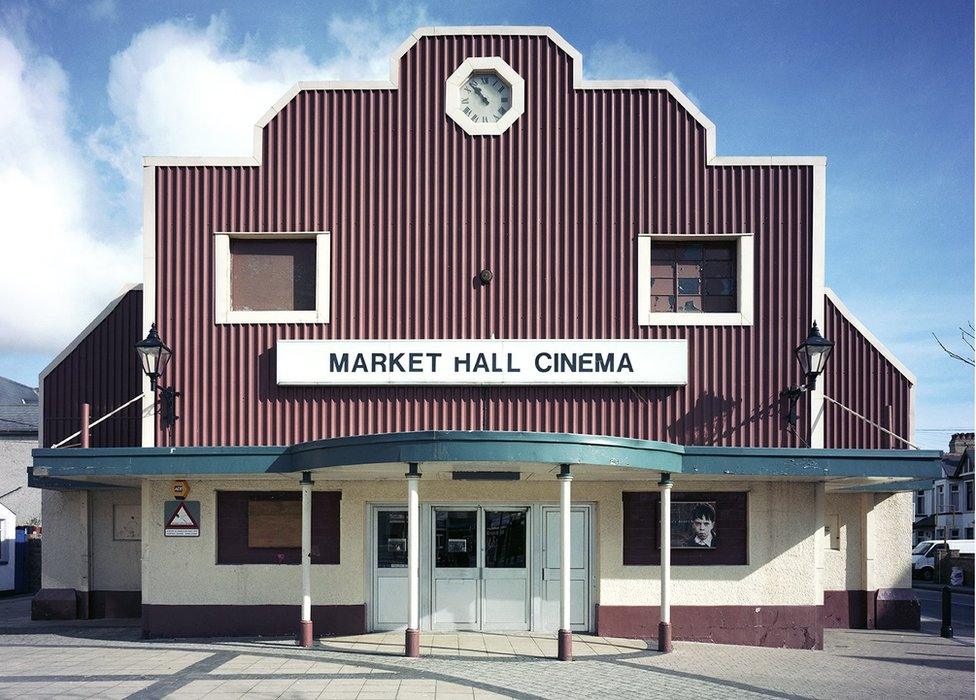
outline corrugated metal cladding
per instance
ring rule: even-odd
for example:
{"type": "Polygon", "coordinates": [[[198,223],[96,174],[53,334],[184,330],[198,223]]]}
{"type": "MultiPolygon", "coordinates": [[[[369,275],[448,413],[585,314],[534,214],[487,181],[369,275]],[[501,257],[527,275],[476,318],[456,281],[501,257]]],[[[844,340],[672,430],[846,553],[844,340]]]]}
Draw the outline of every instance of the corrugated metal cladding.
{"type": "MultiPolygon", "coordinates": [[[[44,447],[49,447],[80,429],[82,403],[91,404],[91,421],[101,417],[142,392],[142,371],[133,345],[141,339],[143,293],[141,289],[134,289],[125,294],[114,309],[91,331],[87,337],[43,379],[43,395],[44,447]]],[[[141,446],[140,406],[137,402],[92,428],[90,435],[90,447],[141,446]]],[[[68,444],[76,445],[80,439],[68,444]]]]}
{"type": "Polygon", "coordinates": [[[161,167],[157,169],[157,316],[161,332],[175,350],[171,378],[184,394],[176,433],[156,444],[201,445],[287,444],[324,437],[421,429],[568,431],[710,445],[785,446],[797,443],[779,418],[778,392],[798,379],[792,349],[804,337],[810,323],[812,167],[705,167],[706,131],[665,90],[573,90],[571,58],[541,36],[424,37],[402,58],[399,90],[306,91],[298,95],[265,127],[261,167],[161,167]],[[690,339],[690,382],[684,388],[280,388],[274,383],[273,358],[276,338],[668,338],[690,339]],[[639,327],[636,321],[636,235],[642,233],[755,233],[755,327],[639,327]],[[331,324],[216,326],[213,321],[213,232],[277,232],[331,230],[333,255],[331,324]],[[466,57],[500,55],[525,78],[526,113],[501,137],[469,137],[444,114],[444,81],[466,57]],[[495,281],[483,288],[473,281],[484,266],[495,272],[495,281]]]}
{"type": "MultiPolygon", "coordinates": [[[[910,440],[911,382],[871,344],[827,297],[826,301],[825,336],[835,341],[835,349],[825,372],[824,393],[904,439],[910,440]]],[[[907,448],[905,443],[866,423],[828,401],[825,405],[825,448],[907,448]]]]}

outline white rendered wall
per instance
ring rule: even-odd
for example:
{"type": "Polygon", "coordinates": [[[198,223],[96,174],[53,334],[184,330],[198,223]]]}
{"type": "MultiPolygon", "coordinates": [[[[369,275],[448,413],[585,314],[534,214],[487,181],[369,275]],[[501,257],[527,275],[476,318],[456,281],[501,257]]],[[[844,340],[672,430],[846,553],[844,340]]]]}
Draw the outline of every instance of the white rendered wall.
{"type": "Polygon", "coordinates": [[[45,489],[42,493],[43,532],[42,541],[42,587],[47,589],[58,588],[70,588],[82,591],[89,591],[88,570],[88,492],[82,489],[58,491],[45,489]]]}
{"type": "Polygon", "coordinates": [[[861,533],[862,527],[861,494],[826,493],[826,495],[825,511],[829,521],[831,515],[837,515],[839,526],[839,550],[831,550],[829,538],[826,538],[824,555],[825,563],[824,590],[832,591],[839,590],[864,590],[862,579],[862,550],[861,533]]]}
{"type": "Polygon", "coordinates": [[[912,492],[902,492],[893,494],[874,494],[874,510],[877,516],[874,535],[876,544],[873,574],[873,588],[912,588],[911,562],[913,511],[912,492]]]}
{"type": "MultiPolygon", "coordinates": [[[[816,584],[814,536],[816,526],[814,483],[758,482],[728,484],[695,482],[690,485],[677,477],[675,481],[673,500],[680,500],[680,491],[715,491],[748,490],[748,564],[732,566],[671,566],[672,605],[818,605],[821,594],[816,584]]],[[[601,504],[599,602],[603,605],[656,605],[659,597],[659,568],[655,566],[624,566],[622,562],[622,503],[618,493],[601,504]]],[[[625,490],[639,490],[628,483],[625,490]]]]}
{"type": "MultiPolygon", "coordinates": [[[[671,577],[674,605],[818,605],[821,596],[815,584],[814,532],[816,526],[814,484],[782,482],[682,482],[678,477],[674,491],[749,490],[749,565],[706,567],[675,566],[671,577]]],[[[170,480],[145,480],[143,490],[143,603],[156,604],[297,604],[300,593],[300,567],[285,565],[216,565],[215,490],[299,490],[299,478],[287,480],[191,480],[191,499],[201,502],[201,536],[197,538],[164,538],[163,533],[163,503],[172,498],[170,480]]],[[[595,602],[607,605],[657,605],[659,591],[659,567],[622,566],[622,491],[657,491],[656,481],[605,483],[575,480],[573,484],[573,503],[595,503],[596,552],[593,573],[599,580],[595,602]]],[[[340,565],[312,565],[312,605],[361,604],[367,601],[364,542],[367,503],[405,503],[406,486],[403,480],[368,482],[329,482],[316,473],[315,490],[342,490],[340,565]]],[[[558,479],[518,482],[456,482],[425,477],[420,481],[420,503],[457,501],[489,503],[558,502],[558,479]]]]}
{"type": "Polygon", "coordinates": [[[838,515],[840,527],[840,550],[831,550],[826,542],[824,590],[876,590],[880,588],[911,588],[911,563],[913,508],[913,492],[901,492],[893,494],[828,493],[826,499],[826,513],[838,515]],[[871,561],[865,563],[865,544],[870,553],[871,561]],[[865,528],[869,522],[873,525],[866,534],[865,528]]]}
{"type": "Polygon", "coordinates": [[[139,505],[141,501],[140,489],[111,489],[91,492],[92,518],[92,555],[93,559],[92,574],[93,583],[92,590],[107,591],[139,591],[141,583],[141,546],[139,540],[116,540],[114,536],[114,505],[139,505]]]}

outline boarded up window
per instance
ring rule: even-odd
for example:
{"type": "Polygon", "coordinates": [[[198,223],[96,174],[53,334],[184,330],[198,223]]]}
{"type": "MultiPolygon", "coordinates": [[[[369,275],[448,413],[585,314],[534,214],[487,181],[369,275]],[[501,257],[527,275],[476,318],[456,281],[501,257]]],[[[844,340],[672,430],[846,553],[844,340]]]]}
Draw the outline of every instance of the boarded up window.
{"type": "Polygon", "coordinates": [[[230,238],[231,266],[231,309],[236,310],[315,310],[316,264],[316,239],[287,239],[277,240],[258,238],[230,238]]]}
{"type": "MultiPolygon", "coordinates": [[[[301,560],[301,496],[299,491],[251,492],[238,491],[217,491],[217,564],[299,564],[301,560]]],[[[311,559],[313,564],[339,564],[341,491],[317,492],[312,493],[312,544],[311,559]]]]}
{"type": "MultiPolygon", "coordinates": [[[[681,547],[681,543],[672,532],[672,543],[677,546],[671,550],[672,565],[727,565],[748,564],[748,525],[747,492],[673,492],[671,502],[706,502],[713,505],[714,515],[714,547],[681,547]]],[[[623,492],[623,565],[660,565],[660,492],[623,492]]]]}
{"type": "Polygon", "coordinates": [[[255,498],[248,501],[248,547],[253,548],[292,548],[301,546],[301,501],[297,499],[260,500],[255,498]]]}

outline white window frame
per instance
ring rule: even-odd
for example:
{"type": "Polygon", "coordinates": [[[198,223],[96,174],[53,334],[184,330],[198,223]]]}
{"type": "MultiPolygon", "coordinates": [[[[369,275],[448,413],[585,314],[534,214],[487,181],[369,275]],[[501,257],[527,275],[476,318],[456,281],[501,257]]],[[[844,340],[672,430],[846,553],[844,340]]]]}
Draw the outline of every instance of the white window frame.
{"type": "Polygon", "coordinates": [[[752,233],[710,234],[648,234],[638,234],[637,247],[637,304],[638,324],[642,326],[667,325],[682,325],[751,326],[753,322],[754,300],[754,238],[752,233]],[[654,242],[685,243],[705,243],[734,240],[737,244],[736,255],[736,296],[738,308],[736,312],[652,312],[651,307],[651,253],[654,242]]]}
{"type": "Polygon", "coordinates": [[[220,324],[303,323],[330,323],[331,255],[331,233],[321,232],[255,233],[219,232],[214,234],[214,279],[215,323],[220,324]],[[316,244],[315,310],[233,310],[231,299],[231,264],[230,241],[232,239],[259,239],[272,240],[295,239],[314,239],[316,244]]]}

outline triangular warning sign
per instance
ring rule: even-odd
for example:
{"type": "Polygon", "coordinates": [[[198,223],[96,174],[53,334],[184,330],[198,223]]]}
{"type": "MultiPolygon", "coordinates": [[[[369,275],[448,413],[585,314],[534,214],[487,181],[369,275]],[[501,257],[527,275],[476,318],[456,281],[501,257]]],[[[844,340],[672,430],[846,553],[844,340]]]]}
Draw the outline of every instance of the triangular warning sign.
{"type": "Polygon", "coordinates": [[[193,519],[186,508],[184,503],[180,503],[180,504],[164,527],[180,527],[195,528],[199,526],[193,519]]]}

